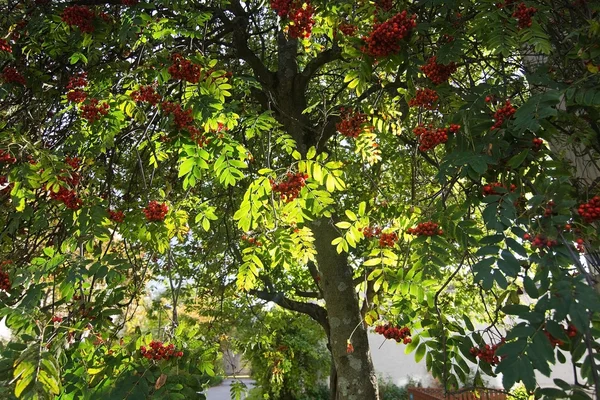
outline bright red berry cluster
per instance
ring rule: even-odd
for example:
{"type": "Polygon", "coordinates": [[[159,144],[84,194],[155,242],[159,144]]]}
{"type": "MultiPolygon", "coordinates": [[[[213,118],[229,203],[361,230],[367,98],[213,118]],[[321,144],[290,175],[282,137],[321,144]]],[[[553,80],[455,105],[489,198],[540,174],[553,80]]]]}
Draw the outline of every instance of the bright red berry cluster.
{"type": "Polygon", "coordinates": [[[7,292],[11,290],[11,285],[10,278],[8,274],[4,269],[13,263],[9,260],[5,260],[0,263],[0,290],[3,290],[7,292]]]}
{"type": "Polygon", "coordinates": [[[298,172],[294,174],[289,171],[286,176],[288,178],[280,183],[276,183],[272,179],[270,180],[272,191],[280,194],[280,198],[286,202],[291,202],[299,196],[301,188],[305,186],[305,182],[309,175],[298,172]]]}
{"type": "Polygon", "coordinates": [[[400,41],[409,36],[413,28],[416,27],[416,15],[409,16],[406,11],[402,11],[383,23],[376,23],[368,37],[363,37],[365,44],[362,49],[363,52],[374,57],[384,57],[400,52],[400,41]]]}
{"type": "Polygon", "coordinates": [[[413,131],[418,138],[419,142],[419,150],[424,152],[433,148],[442,143],[447,143],[449,133],[456,133],[460,129],[460,125],[451,124],[449,128],[433,128],[433,126],[426,127],[421,124],[413,129],[413,131]]]}
{"type": "Polygon", "coordinates": [[[406,326],[401,328],[388,324],[383,325],[379,325],[375,327],[375,332],[382,335],[387,339],[392,339],[398,342],[402,341],[405,344],[411,343],[412,339],[410,336],[410,329],[406,326]]]}
{"type": "Polygon", "coordinates": [[[63,318],[59,316],[53,316],[51,320],[52,324],[53,323],[59,322],[58,323],[62,322],[63,318]]]}
{"type": "Polygon", "coordinates": [[[543,235],[542,234],[538,234],[532,239],[530,234],[526,233],[523,236],[523,240],[532,242],[531,243],[531,247],[540,249],[545,248],[550,248],[555,246],[559,243],[555,240],[552,240],[547,238],[543,235]]]}
{"type": "Polygon", "coordinates": [[[360,133],[364,130],[364,125],[367,120],[367,115],[363,113],[353,111],[351,108],[346,109],[341,107],[341,121],[336,124],[336,129],[344,136],[354,138],[358,137],[360,133]]]}
{"type": "Polygon", "coordinates": [[[12,48],[10,44],[4,39],[0,38],[0,51],[10,53],[12,53],[12,48]]]}
{"type": "Polygon", "coordinates": [[[542,149],[544,142],[541,138],[535,138],[533,139],[532,140],[532,150],[536,152],[542,149]]]}
{"type": "Polygon", "coordinates": [[[88,8],[89,7],[76,5],[65,8],[63,11],[61,18],[63,22],[70,26],[77,26],[81,32],[88,33],[92,33],[94,30],[93,22],[96,14],[88,8]]]}
{"type": "Polygon", "coordinates": [[[584,239],[580,238],[577,238],[576,241],[576,249],[581,253],[585,253],[586,250],[585,245],[584,239]]]}
{"type": "Polygon", "coordinates": [[[586,223],[591,223],[599,219],[600,219],[600,196],[595,196],[587,202],[582,204],[578,207],[578,211],[579,215],[583,217],[586,223]]]}
{"type": "Polygon", "coordinates": [[[83,204],[83,202],[78,196],[75,190],[71,190],[65,187],[61,186],[58,192],[50,191],[50,197],[54,200],[62,202],[67,208],[72,210],[76,210],[80,209],[83,204]]]}
{"type": "Polygon", "coordinates": [[[161,96],[156,92],[153,86],[147,85],[149,86],[140,86],[138,90],[136,90],[131,93],[131,98],[136,101],[141,102],[146,102],[154,105],[158,104],[161,100],[161,96]]]}
{"type": "Polygon", "coordinates": [[[420,68],[423,72],[434,84],[438,85],[445,82],[450,78],[451,74],[455,72],[457,69],[456,63],[452,62],[447,65],[437,63],[437,56],[432,56],[425,65],[421,66],[420,68]]]}
{"type": "Polygon", "coordinates": [[[286,17],[290,11],[290,7],[292,2],[292,0],[271,0],[270,5],[273,10],[281,17],[286,17]]]}
{"type": "Polygon", "coordinates": [[[76,90],[69,91],[66,96],[68,101],[74,102],[76,103],[80,103],[84,102],[87,98],[87,93],[80,89],[74,89],[76,90]]]}
{"type": "Polygon", "coordinates": [[[124,212],[120,210],[115,211],[108,209],[109,219],[117,223],[123,223],[125,218],[124,212]]]}
{"type": "Polygon", "coordinates": [[[428,88],[427,88],[417,90],[414,98],[409,101],[409,107],[422,107],[430,110],[435,108],[435,105],[439,99],[439,97],[436,91],[428,88]]]}
{"type": "Polygon", "coordinates": [[[3,70],[2,77],[3,75],[3,80],[7,83],[13,83],[22,85],[26,85],[26,81],[24,77],[18,72],[16,68],[6,66],[3,70]]]}
{"type": "MultiPolygon", "coordinates": [[[[382,228],[378,227],[374,227],[368,226],[363,229],[362,228],[363,235],[367,238],[377,237],[381,234],[382,230],[382,228]]],[[[361,230],[359,227],[359,231],[361,230]]]]}
{"type": "Polygon", "coordinates": [[[201,70],[200,66],[194,64],[190,61],[184,58],[181,54],[174,53],[171,58],[173,63],[168,69],[169,73],[173,79],[183,80],[192,83],[198,83],[200,76],[201,70]]]}
{"type": "Polygon", "coordinates": [[[108,111],[110,107],[108,103],[103,103],[99,106],[99,100],[94,98],[90,99],[89,103],[81,106],[82,115],[81,113],[82,118],[86,119],[89,123],[93,123],[99,120],[104,116],[108,114],[108,111]]]}
{"type": "Polygon", "coordinates": [[[516,110],[512,105],[510,100],[506,100],[505,105],[501,107],[495,112],[493,117],[495,121],[494,125],[491,128],[491,130],[499,129],[505,121],[511,118],[515,114],[516,110]]]}
{"type": "Polygon", "coordinates": [[[289,19],[291,22],[288,29],[290,37],[295,38],[309,38],[315,21],[313,17],[314,9],[310,2],[311,1],[293,0],[271,0],[270,4],[272,9],[277,13],[279,17],[289,19]]]}
{"type": "Polygon", "coordinates": [[[499,188],[502,188],[511,192],[515,191],[517,187],[513,184],[510,185],[508,189],[506,187],[506,186],[499,182],[492,182],[483,186],[482,190],[483,194],[483,196],[494,195],[501,195],[505,192],[500,192],[495,189],[499,188]]]}
{"type": "Polygon", "coordinates": [[[87,87],[88,83],[87,78],[87,74],[86,72],[82,72],[75,75],[69,78],[69,81],[66,87],[69,90],[71,90],[79,88],[83,88],[87,87]]]}
{"type": "Polygon", "coordinates": [[[529,27],[531,27],[532,23],[532,19],[533,15],[537,12],[537,9],[533,7],[527,7],[522,1],[517,7],[513,13],[512,16],[516,18],[518,22],[519,29],[523,29],[529,27]]]}
{"type": "Polygon", "coordinates": [[[16,158],[12,156],[10,152],[2,149],[0,149],[0,163],[11,164],[13,164],[17,162],[16,158]]]}
{"type": "Polygon", "coordinates": [[[178,358],[183,356],[183,351],[176,351],[174,344],[164,344],[159,341],[151,341],[147,349],[145,345],[140,347],[140,354],[144,357],[149,360],[168,360],[173,357],[178,357],[178,358]]]}
{"type": "Polygon", "coordinates": [[[421,236],[426,236],[443,235],[443,231],[438,224],[430,221],[428,222],[419,223],[415,228],[411,228],[407,229],[407,233],[412,235],[421,236]]]}
{"type": "Polygon", "coordinates": [[[381,233],[379,240],[379,246],[382,247],[394,247],[395,244],[398,240],[398,236],[396,232],[393,232],[389,233],[381,233]]]}
{"type": "Polygon", "coordinates": [[[161,105],[162,110],[166,115],[173,114],[174,118],[174,122],[178,129],[182,130],[185,129],[189,129],[189,128],[193,122],[192,109],[184,110],[182,109],[181,104],[177,103],[169,102],[162,102],[161,105]]]}
{"type": "Polygon", "coordinates": [[[346,36],[354,36],[354,35],[358,29],[358,27],[354,25],[345,23],[341,23],[339,26],[339,30],[346,36]]]}
{"type": "Polygon", "coordinates": [[[501,358],[496,355],[496,352],[499,347],[505,343],[505,339],[503,337],[499,343],[491,346],[487,343],[483,348],[473,347],[470,349],[470,353],[474,356],[487,363],[493,366],[499,363],[501,358]]]}
{"type": "Polygon", "coordinates": [[[149,202],[148,206],[143,209],[147,221],[152,222],[159,222],[164,221],[166,215],[168,211],[168,207],[166,203],[159,203],[153,200],[149,202]]]}
{"type": "Polygon", "coordinates": [[[308,0],[304,1],[300,0],[292,3],[292,6],[288,15],[288,17],[291,21],[288,32],[290,37],[298,39],[299,38],[309,38],[315,21],[313,17],[314,9],[308,0]]]}

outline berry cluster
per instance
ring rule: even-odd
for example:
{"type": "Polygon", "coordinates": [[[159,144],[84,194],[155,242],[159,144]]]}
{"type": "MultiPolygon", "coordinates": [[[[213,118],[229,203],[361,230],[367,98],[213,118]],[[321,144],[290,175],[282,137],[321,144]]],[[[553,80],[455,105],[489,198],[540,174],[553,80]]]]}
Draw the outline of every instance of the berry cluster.
{"type": "Polygon", "coordinates": [[[166,102],[161,103],[162,110],[166,115],[173,114],[176,127],[181,130],[190,128],[193,121],[192,110],[193,109],[183,110],[180,103],[166,102]]]}
{"type": "Polygon", "coordinates": [[[435,108],[435,103],[439,100],[439,96],[435,90],[426,88],[417,90],[414,98],[409,101],[409,107],[422,107],[430,110],[435,108]]]}
{"type": "Polygon", "coordinates": [[[544,142],[542,139],[538,138],[534,138],[533,140],[532,138],[532,150],[536,152],[542,149],[544,142]]]}
{"type": "Polygon", "coordinates": [[[339,26],[339,30],[346,36],[354,36],[354,35],[358,29],[358,27],[354,25],[345,23],[341,23],[339,26]]]}
{"type": "Polygon", "coordinates": [[[576,249],[581,253],[585,253],[586,249],[585,248],[585,244],[584,239],[580,238],[577,238],[576,241],[576,249]]]}
{"type": "Polygon", "coordinates": [[[128,6],[134,6],[138,4],[139,2],[139,0],[121,0],[121,4],[128,6]]]}
{"type": "Polygon", "coordinates": [[[450,77],[457,69],[456,63],[452,62],[447,65],[437,63],[437,56],[432,56],[425,65],[421,66],[420,68],[426,76],[428,78],[436,85],[440,84],[447,81],[450,77]]]}
{"type": "Polygon", "coordinates": [[[407,326],[400,328],[396,327],[389,324],[379,325],[375,327],[375,332],[382,335],[387,339],[392,339],[398,342],[402,341],[405,344],[411,343],[412,339],[410,336],[410,330],[407,326]]]}
{"type": "Polygon", "coordinates": [[[79,88],[83,88],[87,87],[88,83],[87,78],[87,74],[86,72],[82,72],[75,75],[69,78],[69,81],[66,87],[69,90],[73,90],[79,88]]]}
{"type": "Polygon", "coordinates": [[[288,16],[291,21],[288,32],[290,37],[298,39],[301,38],[309,38],[315,21],[313,17],[314,12],[314,8],[308,0],[305,2],[297,1],[292,4],[292,8],[288,16]]]}
{"type": "Polygon", "coordinates": [[[545,247],[550,248],[555,246],[559,243],[555,240],[552,240],[547,238],[543,235],[542,234],[538,234],[532,239],[530,234],[526,232],[523,236],[523,240],[532,242],[531,243],[531,247],[533,248],[537,248],[541,249],[545,247]]]}
{"type": "Polygon", "coordinates": [[[261,242],[257,239],[253,237],[250,237],[246,235],[242,235],[241,239],[251,245],[258,246],[256,247],[260,247],[262,246],[262,242],[261,242]]]}
{"type": "Polygon", "coordinates": [[[546,330],[545,329],[541,332],[543,332],[550,342],[553,348],[554,347],[559,346],[559,347],[563,345],[565,343],[561,340],[556,338],[552,335],[546,330]]]}
{"type": "Polygon", "coordinates": [[[12,53],[12,48],[10,44],[4,39],[0,38],[0,51],[10,53],[12,53]]]}
{"type": "Polygon", "coordinates": [[[4,81],[7,83],[12,83],[19,84],[24,86],[26,85],[26,81],[24,77],[18,72],[16,68],[6,66],[3,70],[2,76],[4,81]]]}
{"type": "MultiPolygon", "coordinates": [[[[382,228],[378,227],[374,227],[368,226],[363,229],[362,228],[363,235],[367,238],[377,237],[381,234],[382,230],[382,228]]],[[[359,231],[361,230],[359,227],[359,231]]]]}
{"type": "Polygon", "coordinates": [[[141,102],[146,102],[154,105],[158,104],[161,100],[161,96],[155,92],[155,88],[149,85],[147,86],[140,86],[138,90],[133,91],[131,94],[131,98],[136,101],[141,102]]]}
{"type": "Polygon", "coordinates": [[[298,173],[293,174],[288,171],[286,180],[278,184],[274,182],[274,180],[270,179],[271,187],[273,191],[280,194],[280,198],[286,202],[291,202],[299,196],[301,188],[305,186],[305,181],[308,177],[308,174],[298,173]]]}
{"type": "Polygon", "coordinates": [[[553,209],[555,205],[555,201],[551,200],[547,202],[544,212],[544,217],[549,217],[556,214],[553,209]]]}
{"type": "Polygon", "coordinates": [[[173,79],[183,80],[192,83],[198,83],[200,78],[201,68],[190,61],[184,58],[181,54],[174,53],[171,58],[173,63],[168,69],[169,73],[173,79]]]}
{"type": "Polygon", "coordinates": [[[65,8],[63,11],[61,18],[63,22],[70,26],[77,26],[81,32],[88,33],[92,33],[94,30],[93,21],[95,17],[95,13],[88,8],[89,7],[75,5],[65,8]]]}
{"type": "Polygon", "coordinates": [[[292,2],[292,0],[271,0],[270,5],[273,10],[281,17],[286,17],[290,11],[290,7],[292,2]]]}
{"type": "Polygon", "coordinates": [[[483,192],[483,196],[494,195],[500,195],[504,193],[505,192],[500,192],[495,189],[499,188],[503,188],[504,190],[510,190],[510,192],[514,192],[517,188],[515,184],[511,184],[508,189],[506,187],[506,186],[499,182],[492,182],[483,186],[482,191],[483,192]]]}
{"type": "Polygon", "coordinates": [[[494,125],[491,128],[491,130],[499,129],[503,125],[504,121],[510,119],[516,111],[516,110],[512,105],[510,100],[506,100],[505,105],[501,107],[495,112],[493,117],[495,121],[494,125]]]}
{"type": "Polygon", "coordinates": [[[68,101],[74,102],[76,103],[80,103],[84,102],[87,98],[87,93],[80,89],[74,89],[76,90],[69,91],[66,96],[68,101]]]}
{"type": "Polygon", "coordinates": [[[400,40],[408,37],[413,28],[416,27],[416,15],[408,16],[407,11],[402,11],[383,23],[376,23],[368,37],[363,37],[365,44],[362,49],[363,52],[374,57],[385,57],[399,52],[400,48],[400,40]]]}
{"type": "Polygon", "coordinates": [[[16,158],[12,156],[10,152],[2,149],[0,149],[0,163],[11,164],[13,164],[17,162],[16,158]]]}
{"type": "Polygon", "coordinates": [[[108,114],[108,111],[110,107],[107,102],[99,105],[99,99],[92,98],[89,103],[81,106],[82,114],[82,118],[86,119],[89,123],[93,123],[99,120],[104,116],[108,114]]]}
{"type": "Polygon", "coordinates": [[[168,360],[173,357],[183,357],[183,351],[176,351],[174,344],[164,344],[159,341],[151,341],[148,348],[144,346],[140,346],[140,354],[144,357],[149,360],[168,360]]]}
{"type": "Polygon", "coordinates": [[[398,240],[398,236],[396,232],[392,232],[390,233],[381,233],[381,235],[379,239],[379,246],[382,247],[394,247],[395,244],[398,240]]]}
{"type": "Polygon", "coordinates": [[[159,203],[153,200],[149,202],[148,206],[143,209],[147,221],[152,222],[159,222],[164,221],[166,215],[168,211],[168,207],[166,203],[159,203]]]}
{"type": "Polygon", "coordinates": [[[500,358],[495,354],[497,350],[501,345],[505,343],[505,339],[503,337],[499,343],[491,346],[487,343],[483,348],[473,347],[470,349],[470,353],[474,356],[487,363],[491,365],[496,365],[500,362],[500,358]]]}
{"type": "Polygon", "coordinates": [[[419,150],[424,152],[433,148],[442,143],[446,143],[448,139],[448,133],[456,133],[460,129],[460,125],[451,124],[449,128],[435,128],[431,125],[427,128],[421,124],[413,129],[413,131],[419,140],[419,150]]]}
{"type": "Polygon", "coordinates": [[[358,137],[363,130],[364,125],[367,120],[367,115],[358,111],[354,112],[350,107],[349,109],[341,108],[341,121],[336,124],[336,129],[344,136],[354,138],[358,137]]]}
{"type": "Polygon", "coordinates": [[[58,323],[62,322],[63,318],[59,316],[53,316],[51,320],[52,324],[53,323],[59,322],[58,323]]]}
{"type": "Polygon", "coordinates": [[[600,219],[600,196],[595,196],[587,202],[582,204],[578,207],[578,211],[579,215],[583,217],[586,223],[591,223],[599,219],[600,219]]]}
{"type": "Polygon", "coordinates": [[[419,223],[415,228],[411,228],[407,229],[407,233],[412,235],[421,236],[426,236],[443,235],[443,231],[438,224],[430,221],[428,222],[419,223]]]}
{"type": "Polygon", "coordinates": [[[537,9],[533,7],[527,7],[524,3],[520,3],[515,10],[512,15],[513,17],[517,19],[518,23],[518,28],[521,29],[531,27],[532,23],[532,19],[533,15],[537,12],[537,9]]]}
{"type": "MultiPolygon", "coordinates": [[[[559,346],[559,347],[563,345],[565,343],[561,340],[556,338],[545,329],[542,331],[546,336],[550,342],[553,347],[559,346]]],[[[570,338],[577,336],[578,332],[576,327],[571,324],[569,324],[567,328],[562,327],[566,335],[570,338]]]]}
{"type": "Polygon", "coordinates": [[[5,260],[7,261],[2,261],[0,264],[0,290],[3,290],[7,292],[11,290],[11,285],[10,278],[7,272],[3,269],[13,263],[9,260],[5,260]]]}
{"type": "Polygon", "coordinates": [[[296,39],[301,38],[309,38],[315,21],[313,17],[314,12],[314,8],[310,3],[310,1],[294,0],[271,0],[271,8],[282,18],[288,18],[291,22],[288,29],[289,36],[296,39]]]}
{"type": "Polygon", "coordinates": [[[125,218],[124,212],[120,210],[115,211],[108,209],[109,219],[117,223],[123,223],[125,218]]]}
{"type": "Polygon", "coordinates": [[[79,198],[75,190],[70,190],[67,188],[61,186],[58,192],[50,191],[50,197],[55,200],[62,202],[69,209],[74,210],[78,210],[83,205],[83,201],[79,198]]]}
{"type": "Polygon", "coordinates": [[[78,170],[79,169],[81,165],[81,161],[82,161],[80,157],[74,157],[66,156],[64,162],[67,164],[74,170],[78,170]]]}

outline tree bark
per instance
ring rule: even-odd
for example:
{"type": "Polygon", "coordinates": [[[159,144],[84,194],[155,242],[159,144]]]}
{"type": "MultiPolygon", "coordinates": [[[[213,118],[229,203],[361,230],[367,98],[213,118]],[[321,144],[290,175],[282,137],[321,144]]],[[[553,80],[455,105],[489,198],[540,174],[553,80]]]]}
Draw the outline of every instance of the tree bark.
{"type": "Polygon", "coordinates": [[[347,256],[343,254],[338,254],[331,244],[332,240],[339,236],[337,231],[330,221],[323,219],[313,222],[311,227],[314,232],[318,266],[321,274],[321,286],[325,300],[330,329],[330,345],[337,378],[334,383],[337,394],[336,400],[378,400],[377,380],[371,358],[366,330],[363,325],[360,314],[358,298],[353,281],[353,271],[347,260],[347,256]],[[354,351],[347,353],[347,343],[350,338],[354,351]]]}

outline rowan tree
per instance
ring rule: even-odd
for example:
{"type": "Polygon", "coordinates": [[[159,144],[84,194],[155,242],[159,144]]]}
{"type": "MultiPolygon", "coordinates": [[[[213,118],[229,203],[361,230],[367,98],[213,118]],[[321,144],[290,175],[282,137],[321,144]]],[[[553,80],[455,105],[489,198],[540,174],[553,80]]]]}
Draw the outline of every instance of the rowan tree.
{"type": "Polygon", "coordinates": [[[17,398],[85,397],[138,398],[184,398],[192,388],[190,375],[211,372],[211,346],[165,359],[170,343],[153,344],[139,333],[123,339],[120,332],[152,278],[165,278],[173,301],[173,349],[195,339],[178,329],[177,305],[208,289],[220,295],[237,291],[310,316],[324,328],[332,358],[332,399],[378,399],[366,332],[371,328],[407,346],[450,391],[463,383],[479,386],[482,374],[502,374],[505,389],[520,381],[537,396],[587,398],[600,387],[598,369],[600,297],[594,287],[598,273],[598,134],[599,5],[585,1],[297,1],[56,1],[28,0],[3,3],[0,49],[1,70],[0,211],[5,223],[0,235],[0,312],[14,336],[3,352],[2,377],[17,398]],[[556,380],[556,388],[539,388],[533,371],[549,374],[554,363],[568,360],[574,364],[574,384],[556,380]],[[472,365],[476,364],[475,382],[467,382],[472,365]]]}

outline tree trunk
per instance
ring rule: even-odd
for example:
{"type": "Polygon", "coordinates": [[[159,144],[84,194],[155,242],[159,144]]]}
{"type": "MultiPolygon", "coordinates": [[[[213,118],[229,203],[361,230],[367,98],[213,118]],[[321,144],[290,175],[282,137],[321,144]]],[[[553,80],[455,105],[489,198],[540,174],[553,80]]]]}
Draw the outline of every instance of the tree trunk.
{"type": "Polygon", "coordinates": [[[332,240],[339,236],[335,228],[329,220],[324,219],[313,222],[311,226],[314,234],[318,265],[321,275],[320,283],[325,301],[330,330],[330,343],[332,356],[337,378],[335,383],[335,389],[337,393],[337,400],[378,400],[377,380],[371,358],[366,330],[363,325],[360,313],[358,299],[353,282],[353,271],[347,260],[347,256],[343,254],[338,254],[331,244],[332,240]],[[347,342],[350,338],[354,350],[351,354],[347,352],[347,342]]]}

